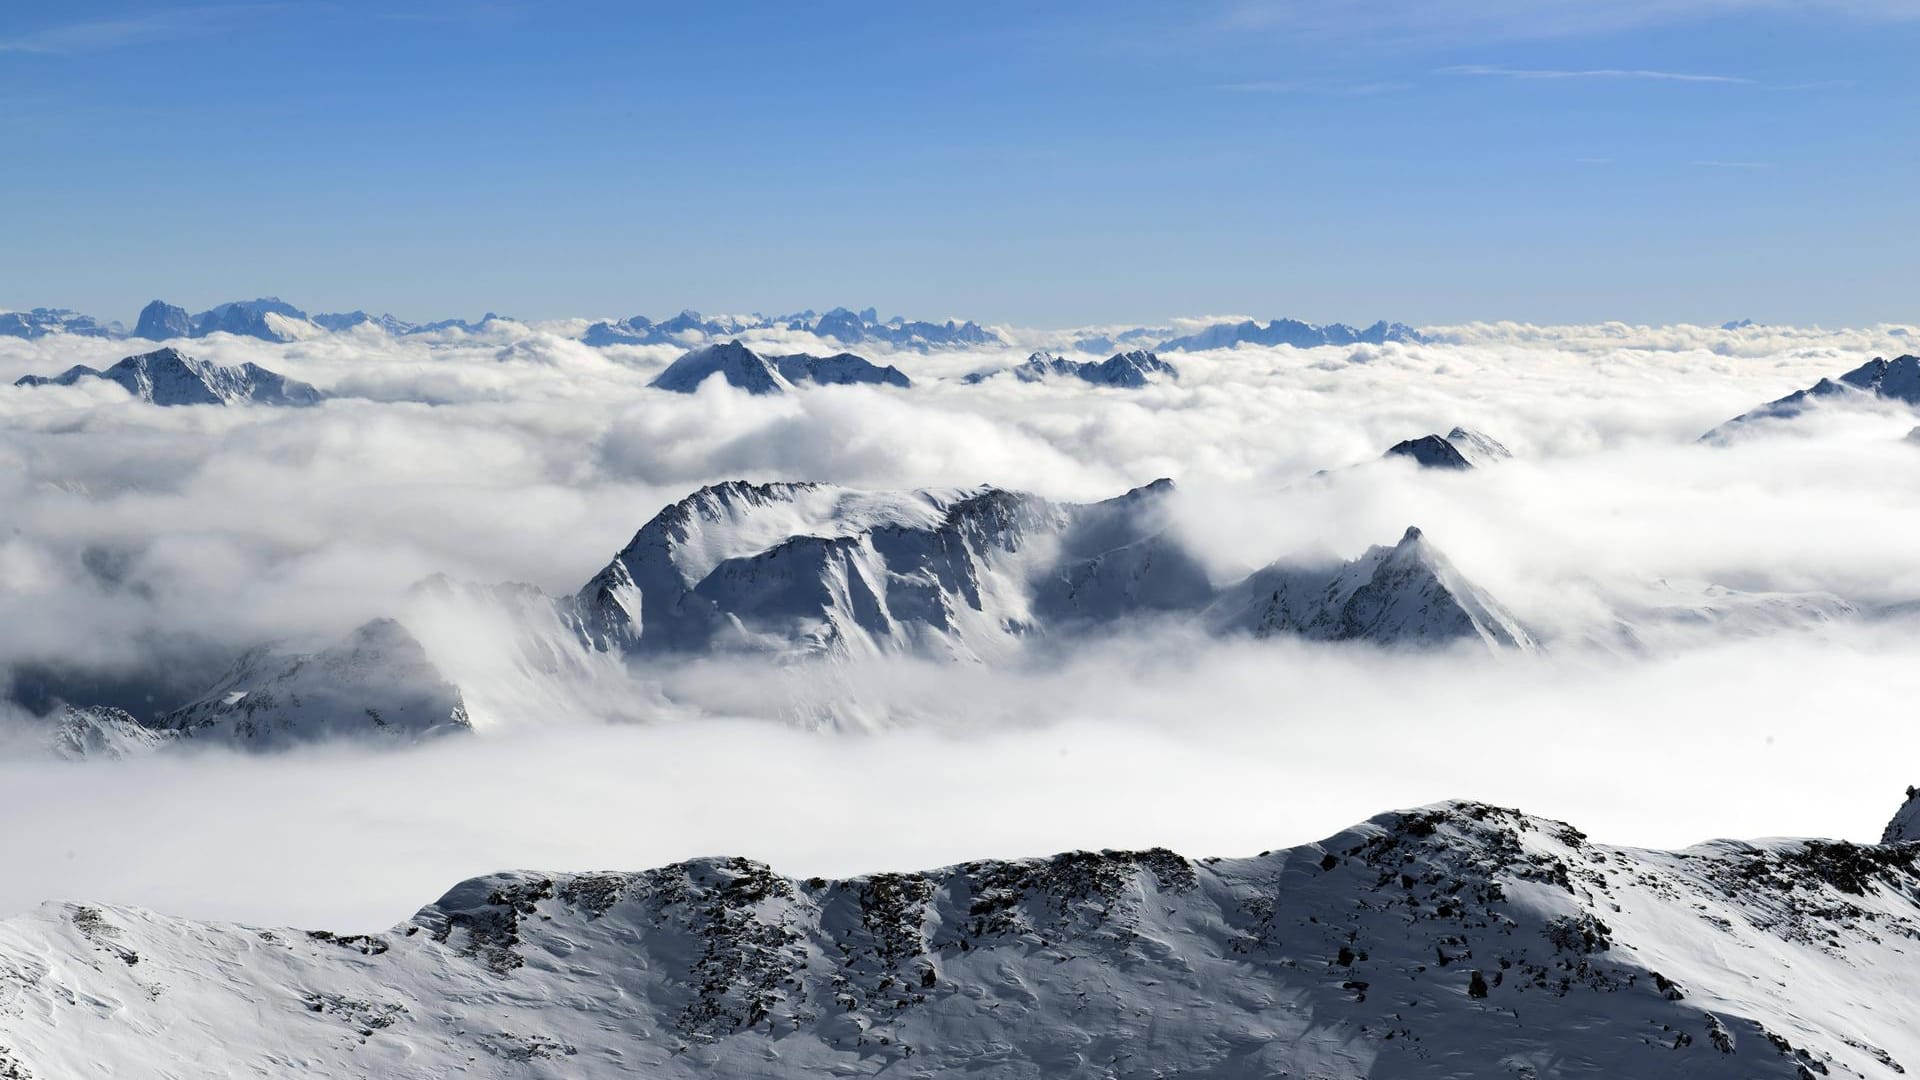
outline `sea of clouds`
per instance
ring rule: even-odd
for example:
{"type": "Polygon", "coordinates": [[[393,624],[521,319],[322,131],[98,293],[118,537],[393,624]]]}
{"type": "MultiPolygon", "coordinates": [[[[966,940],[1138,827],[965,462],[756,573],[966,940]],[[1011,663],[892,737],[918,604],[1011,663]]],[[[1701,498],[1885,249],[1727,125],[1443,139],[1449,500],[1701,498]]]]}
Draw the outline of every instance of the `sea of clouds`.
{"type": "MultiPolygon", "coordinates": [[[[13,388],[16,377],[112,363],[128,346],[86,339],[0,340],[0,677],[55,668],[108,683],[170,673],[189,694],[239,650],[271,639],[318,646],[371,617],[404,611],[410,587],[428,575],[576,590],[658,509],[706,482],[800,478],[874,488],[991,483],[1065,499],[1099,499],[1165,475],[1180,484],[1175,523],[1223,581],[1280,557],[1354,556],[1414,525],[1554,647],[1538,658],[1207,640],[1176,626],[1139,626],[994,669],[899,660],[835,667],[699,662],[646,672],[646,684],[510,710],[478,737],[384,755],[336,747],[264,759],[209,753],[69,767],[26,753],[23,718],[0,762],[0,914],[56,895],[137,903],[186,914],[373,928],[396,920],[458,878],[506,866],[632,868],[697,854],[747,853],[795,874],[846,873],[1081,846],[1166,844],[1194,854],[1232,854],[1314,839],[1373,812],[1457,795],[1572,819],[1602,839],[1673,845],[1725,834],[1821,833],[1870,840],[1920,769],[1920,736],[1909,734],[1920,634],[1899,611],[1920,597],[1920,449],[1903,439],[1916,417],[1890,409],[1835,410],[1719,448],[1695,440],[1724,419],[1877,356],[1914,351],[1912,331],[1480,324],[1432,329],[1433,344],[1175,354],[1181,378],[1132,393],[1068,383],[959,382],[1071,336],[1019,331],[1020,349],[867,355],[907,370],[916,388],[826,387],[755,399],[712,382],[690,397],[647,389],[674,348],[587,348],[552,327],[497,324],[493,333],[395,340],[367,331],[280,345],[216,336],[189,350],[224,364],[251,360],[337,395],[316,409],[151,408],[108,386],[13,388]],[[1608,632],[1622,613],[1678,606],[1708,587],[1842,596],[1875,617],[1761,632],[1700,622],[1626,649],[1608,632]],[[1518,457],[1501,467],[1447,476],[1373,461],[1387,445],[1461,424],[1500,438],[1518,457]]],[[[822,350],[807,334],[755,338],[771,351],[822,350]]]]}

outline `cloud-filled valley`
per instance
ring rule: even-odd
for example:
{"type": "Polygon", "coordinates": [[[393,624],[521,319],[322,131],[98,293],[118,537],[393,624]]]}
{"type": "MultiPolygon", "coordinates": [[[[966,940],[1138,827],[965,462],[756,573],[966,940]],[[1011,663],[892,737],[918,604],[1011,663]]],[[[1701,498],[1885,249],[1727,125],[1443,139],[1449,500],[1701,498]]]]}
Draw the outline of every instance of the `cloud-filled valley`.
{"type": "MultiPolygon", "coordinates": [[[[115,363],[131,343],[68,335],[0,341],[0,665],[14,685],[7,788],[64,792],[77,817],[51,824],[27,796],[8,800],[8,831],[31,835],[9,911],[59,891],[211,915],[388,922],[447,880],[506,864],[635,864],[743,848],[795,874],[913,866],[991,851],[1154,843],[1222,855],[1310,838],[1387,805],[1465,794],[1575,818],[1617,840],[1670,843],[1753,826],[1871,837],[1915,747],[1901,727],[1920,581],[1920,452],[1903,438],[1920,420],[1899,403],[1847,400],[1717,446],[1697,439],[1732,416],[1909,346],[1911,330],[1474,325],[1423,329],[1424,340],[1307,348],[1255,346],[1162,354],[1178,371],[1129,390],[1064,379],[964,379],[1026,358],[1094,336],[1000,328],[1005,346],[852,349],[911,376],[913,387],[808,385],[756,397],[711,379],[688,395],[648,387],[683,347],[581,343],[583,325],[495,322],[472,331],[394,337],[370,325],[281,343],[217,334],[178,344],[216,365],[251,363],[320,388],[319,405],[154,407],[98,381],[16,388],[16,378],[115,363]],[[812,481],[877,492],[993,486],[1072,505],[1110,498],[1164,476],[1177,485],[1164,510],[1169,534],[1221,588],[1274,561],[1317,566],[1394,544],[1411,525],[1543,643],[1537,654],[1214,636],[1177,617],[1128,618],[1081,636],[1034,635],[993,663],[898,655],[828,663],[750,655],[586,657],[568,678],[528,683],[512,620],[495,609],[436,607],[418,586],[432,576],[573,595],[663,507],[719,481],[812,481]],[[206,750],[45,770],[28,713],[67,700],[167,710],[206,688],[240,652],[268,642],[313,651],[380,617],[398,618],[467,695],[475,736],[386,752],[330,745],[263,757],[206,750]],[[1387,446],[1458,425],[1493,435],[1514,459],[1455,473],[1379,458],[1387,446]],[[198,875],[114,874],[127,859],[169,860],[239,884],[196,892],[198,875]],[[718,782],[734,796],[657,830],[646,819],[718,782]],[[208,822],[188,835],[115,816],[132,800],[159,821],[208,822]],[[1772,809],[1771,781],[1814,794],[1789,818],[1772,809]],[[355,867],[361,837],[418,835],[355,867]],[[119,837],[67,861],[67,834],[119,837]],[[287,853],[238,869],[237,852],[287,853]]],[[[742,336],[761,354],[842,352],[811,333],[769,327],[742,336]]]]}

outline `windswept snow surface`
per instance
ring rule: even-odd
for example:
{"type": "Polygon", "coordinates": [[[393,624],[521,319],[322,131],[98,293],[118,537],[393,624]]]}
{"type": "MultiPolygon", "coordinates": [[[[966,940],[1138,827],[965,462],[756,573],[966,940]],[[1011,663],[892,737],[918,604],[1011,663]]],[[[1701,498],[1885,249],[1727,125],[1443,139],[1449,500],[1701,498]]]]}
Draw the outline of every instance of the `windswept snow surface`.
{"type": "Polygon", "coordinates": [[[668,1076],[1323,1077],[1897,1077],[1920,1056],[1908,995],[1920,976],[1920,848],[1796,840],[1712,843],[1673,853],[1601,845],[1570,825],[1478,803],[1454,802],[1380,816],[1316,843],[1247,858],[1191,860],[1164,849],[1068,853],[1045,859],[975,861],[931,871],[795,881],[746,858],[704,858],[637,873],[502,873],[463,882],[387,933],[341,934],[194,922],[127,908],[60,902],[0,923],[0,1070],[21,1077],[295,1074],[303,1076],[668,1076]]]}

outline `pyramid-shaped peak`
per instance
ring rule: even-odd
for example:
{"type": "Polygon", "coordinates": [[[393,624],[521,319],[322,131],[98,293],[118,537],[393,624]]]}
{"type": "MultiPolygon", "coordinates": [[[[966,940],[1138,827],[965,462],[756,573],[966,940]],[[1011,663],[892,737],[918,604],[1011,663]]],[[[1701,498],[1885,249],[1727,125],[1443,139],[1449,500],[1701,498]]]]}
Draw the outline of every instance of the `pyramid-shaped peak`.
{"type": "Polygon", "coordinates": [[[1470,469],[1474,466],[1451,441],[1436,434],[1430,434],[1417,439],[1405,440],[1392,446],[1383,457],[1409,457],[1423,468],[1462,470],[1470,469]]]}
{"type": "Polygon", "coordinates": [[[781,393],[791,388],[791,382],[781,374],[772,363],[735,339],[694,349],[675,360],[650,385],[656,388],[681,393],[692,393],[709,378],[718,375],[728,384],[751,394],[781,393]]]}

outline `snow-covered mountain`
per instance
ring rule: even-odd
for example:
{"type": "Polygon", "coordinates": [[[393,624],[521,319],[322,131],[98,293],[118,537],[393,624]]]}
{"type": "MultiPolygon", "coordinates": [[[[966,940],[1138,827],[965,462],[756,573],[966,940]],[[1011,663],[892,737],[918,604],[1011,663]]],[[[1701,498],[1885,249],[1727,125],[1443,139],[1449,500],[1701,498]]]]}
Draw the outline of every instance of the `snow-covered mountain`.
{"type": "Polygon", "coordinates": [[[1414,528],[1393,547],[1375,547],[1350,562],[1301,565],[1281,561],[1222,588],[1171,525],[1172,482],[1159,480],[1105,501],[1076,505],[993,487],[876,492],[820,484],[731,482],[705,487],[658,512],[580,591],[559,598],[527,585],[478,586],[436,576],[417,585],[392,618],[377,619],[317,653],[271,644],[251,648],[187,704],[130,722],[158,734],[152,743],[122,739],[117,709],[70,710],[74,732],[49,737],[63,757],[122,757],[173,740],[264,749],[344,737],[407,743],[452,732],[510,726],[531,717],[649,718],[661,705],[645,662],[734,652],[785,662],[897,655],[990,662],[1013,660],[1023,643],[1040,635],[1067,642],[1137,619],[1178,620],[1215,633],[1367,642],[1386,647],[1443,647],[1467,641],[1495,649],[1532,650],[1536,641],[1493,598],[1467,580],[1414,528]]]}
{"type": "Polygon", "coordinates": [[[351,312],[315,314],[309,317],[315,325],[330,332],[348,331],[363,326],[372,326],[392,336],[400,336],[413,333],[421,329],[418,325],[398,318],[390,314],[373,315],[358,309],[351,312]]]}
{"type": "Polygon", "coordinates": [[[1387,458],[1402,457],[1410,459],[1422,468],[1465,470],[1474,467],[1452,442],[1435,433],[1415,439],[1404,440],[1389,448],[1382,456],[1387,458]]]}
{"type": "Polygon", "coordinates": [[[343,641],[317,653],[290,653],[274,647],[260,647],[243,655],[226,675],[197,700],[159,717],[154,726],[185,739],[222,742],[250,749],[277,749],[302,743],[344,738],[405,742],[468,730],[470,723],[460,689],[449,682],[432,663],[417,639],[394,619],[379,619],[361,626],[343,641]]]}
{"type": "Polygon", "coordinates": [[[744,858],[705,858],[638,873],[500,873],[459,884],[402,925],[375,935],[279,930],[172,918],[137,909],[61,902],[0,922],[0,1077],[146,1079],[214,1075],[558,1077],[625,1075],[786,1079],[817,1076],[1483,1078],[1600,1076],[1648,1080],[1843,1077],[1892,1080],[1920,1062],[1912,992],[1920,982],[1920,844],[1805,840],[1717,841],[1674,853],[1598,844],[1570,825],[1480,803],[1454,802],[1381,815],[1320,842],[1243,858],[1190,859],[1162,849],[1068,853],[1043,859],[977,861],[926,872],[797,881],[744,858]]]}
{"type": "Polygon", "coordinates": [[[1467,462],[1475,467],[1486,467],[1512,458],[1512,453],[1504,444],[1481,432],[1456,425],[1444,438],[1467,462]]]}
{"type": "Polygon", "coordinates": [[[150,353],[127,357],[102,371],[80,364],[55,377],[25,376],[15,382],[19,386],[72,385],[83,379],[104,379],[121,385],[136,399],[164,406],[208,404],[230,405],[246,402],[265,405],[300,406],[316,404],[323,396],[313,386],[247,362],[236,366],[223,366],[192,357],[170,346],[150,353]]]}
{"type": "Polygon", "coordinates": [[[1393,548],[1375,548],[1351,563],[1306,569],[1278,564],[1220,591],[1168,527],[1165,502],[1174,488],[1164,479],[1102,503],[1068,504],[994,487],[879,493],[815,484],[733,482],[704,488],[657,514],[576,597],[583,632],[597,649],[638,653],[744,648],[786,654],[856,655],[902,653],[990,659],[1029,635],[1145,615],[1187,615],[1226,632],[1297,633],[1320,639],[1435,645],[1463,639],[1530,649],[1533,641],[1497,603],[1465,581],[1415,529],[1393,548]]]}
{"type": "Polygon", "coordinates": [[[849,352],[825,356],[802,354],[763,356],[735,339],[694,349],[680,356],[649,384],[655,388],[689,394],[711,377],[719,376],[728,384],[752,394],[782,393],[801,383],[842,385],[863,384],[909,387],[912,381],[894,366],[881,366],[849,352]]]}
{"type": "Polygon", "coordinates": [[[875,341],[901,348],[919,349],[1003,345],[1003,339],[995,332],[970,321],[947,320],[939,323],[903,319],[897,316],[882,322],[871,308],[857,314],[842,308],[837,308],[814,320],[789,320],[789,329],[805,328],[819,336],[850,344],[875,341]]]}
{"type": "Polygon", "coordinates": [[[137,319],[134,336],[154,341],[164,341],[193,336],[195,320],[185,309],[156,299],[143,308],[137,319]]]}
{"type": "Polygon", "coordinates": [[[144,725],[124,710],[102,706],[84,707],[64,706],[52,719],[47,734],[47,746],[56,757],[71,761],[116,760],[144,755],[158,748],[172,737],[172,733],[144,725]]]}
{"type": "Polygon", "coordinates": [[[822,315],[810,310],[787,315],[707,316],[689,309],[672,318],[656,321],[642,315],[591,324],[581,339],[590,346],[671,344],[693,345],[759,330],[803,331],[847,345],[875,342],[898,348],[920,349],[990,346],[1004,343],[1000,335],[971,321],[938,323],[894,318],[882,321],[871,307],[857,313],[845,308],[836,308],[822,315]]]}
{"type": "Polygon", "coordinates": [[[215,333],[225,333],[279,343],[301,340],[319,334],[347,331],[370,325],[393,336],[439,333],[447,331],[474,333],[482,330],[486,323],[503,318],[490,312],[475,322],[452,318],[418,325],[390,314],[372,315],[362,310],[311,314],[275,296],[251,300],[224,303],[196,314],[160,300],[152,301],[141,311],[132,336],[158,341],[205,337],[215,333]]]}
{"type": "Polygon", "coordinates": [[[298,340],[320,329],[300,309],[275,297],[225,303],[191,316],[182,308],[155,299],[142,310],[137,321],[134,336],[156,341],[204,337],[214,333],[225,333],[279,343],[298,340]]]}
{"type": "Polygon", "coordinates": [[[24,311],[0,311],[0,337],[39,339],[52,334],[112,338],[125,337],[124,328],[118,322],[102,323],[90,316],[68,309],[39,307],[24,311]]]}
{"type": "Polygon", "coordinates": [[[912,384],[910,378],[893,365],[878,365],[858,355],[843,352],[825,356],[801,353],[769,357],[776,368],[789,382],[832,385],[873,384],[909,388],[912,384]]]}
{"type": "Polygon", "coordinates": [[[1532,636],[1488,594],[1464,578],[1417,528],[1409,528],[1396,546],[1374,546],[1358,559],[1326,568],[1277,564],[1262,570],[1223,592],[1207,611],[1208,622],[1217,630],[1244,630],[1263,637],[1285,634],[1316,640],[1364,640],[1391,645],[1478,639],[1491,647],[1527,650],[1538,648],[1532,636]]]}
{"type": "Polygon", "coordinates": [[[1076,362],[1045,351],[1032,353],[1025,362],[1012,367],[972,373],[964,378],[964,383],[975,384],[1008,373],[1021,382],[1039,382],[1057,378],[1076,379],[1098,386],[1109,386],[1134,389],[1146,386],[1160,376],[1177,379],[1177,369],[1148,350],[1129,350],[1112,356],[1101,362],[1076,362]]]}
{"type": "Polygon", "coordinates": [[[1381,321],[1364,328],[1356,328],[1340,323],[1317,325],[1286,318],[1273,320],[1264,326],[1253,320],[1212,324],[1198,331],[1162,342],[1158,347],[1165,351],[1194,351],[1228,348],[1238,344],[1285,345],[1302,348],[1330,345],[1381,344],[1388,342],[1419,342],[1425,340],[1418,331],[1401,323],[1381,321]]]}
{"type": "MultiPolygon", "coordinates": [[[[407,335],[427,335],[451,332],[461,334],[475,334],[484,333],[492,323],[513,321],[508,317],[490,311],[485,313],[477,320],[450,318],[419,324],[402,323],[403,329],[398,332],[407,335]]],[[[381,316],[381,320],[390,320],[392,316],[381,316]]]]}
{"type": "Polygon", "coordinates": [[[1759,421],[1789,420],[1820,404],[1875,400],[1920,408],[1920,356],[1904,355],[1892,360],[1876,358],[1834,379],[1824,378],[1812,386],[1775,400],[1732,419],[1708,432],[1701,439],[1706,442],[1723,442],[1759,421]]]}
{"type": "Polygon", "coordinates": [[[659,389],[682,393],[692,393],[709,378],[719,376],[728,384],[751,394],[781,393],[791,389],[793,385],[772,362],[736,340],[693,349],[677,358],[648,385],[659,389]]]}
{"type": "Polygon", "coordinates": [[[1405,440],[1390,447],[1382,457],[1403,457],[1411,459],[1422,468],[1461,470],[1490,465],[1511,458],[1512,454],[1503,444],[1479,432],[1456,426],[1445,436],[1431,434],[1414,439],[1405,440]]]}

